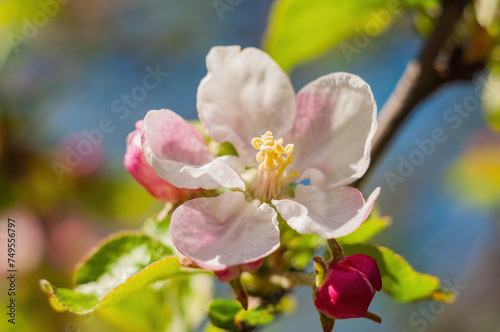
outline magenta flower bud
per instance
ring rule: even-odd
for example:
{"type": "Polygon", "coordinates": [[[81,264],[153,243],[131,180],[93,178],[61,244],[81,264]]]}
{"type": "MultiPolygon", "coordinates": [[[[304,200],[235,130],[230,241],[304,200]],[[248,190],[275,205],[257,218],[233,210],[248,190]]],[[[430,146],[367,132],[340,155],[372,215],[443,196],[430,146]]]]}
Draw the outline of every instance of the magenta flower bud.
{"type": "Polygon", "coordinates": [[[182,201],[194,193],[194,190],[181,189],[174,186],[158,176],[152,166],[146,161],[141,145],[141,133],[143,121],[138,121],[136,124],[136,130],[130,133],[127,139],[127,148],[124,160],[125,167],[138,182],[156,198],[161,201],[177,203],[182,201]]]}
{"type": "Polygon", "coordinates": [[[328,317],[334,319],[344,319],[365,317],[369,306],[376,292],[381,290],[382,286],[382,282],[379,269],[374,259],[366,255],[360,254],[345,257],[328,268],[317,290],[315,304],[317,309],[328,317]]]}

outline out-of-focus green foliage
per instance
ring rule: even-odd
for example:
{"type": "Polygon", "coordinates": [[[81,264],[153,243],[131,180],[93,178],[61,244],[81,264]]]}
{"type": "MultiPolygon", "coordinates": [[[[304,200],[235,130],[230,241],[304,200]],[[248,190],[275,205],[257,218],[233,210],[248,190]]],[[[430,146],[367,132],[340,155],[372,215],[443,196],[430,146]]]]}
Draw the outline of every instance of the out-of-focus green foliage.
{"type": "Polygon", "coordinates": [[[282,238],[281,243],[286,244],[287,249],[283,256],[283,259],[287,264],[286,268],[292,268],[300,270],[305,268],[311,261],[317,248],[325,244],[325,240],[315,234],[307,234],[300,236],[296,236],[297,234],[295,231],[287,227],[283,227],[283,231],[281,233],[282,238]]]}
{"type": "Polygon", "coordinates": [[[3,0],[0,4],[0,24],[13,23],[22,21],[23,18],[33,14],[38,9],[42,9],[36,1],[32,0],[3,0]]]}
{"type": "Polygon", "coordinates": [[[81,195],[84,202],[84,206],[89,206],[93,209],[97,209],[101,213],[107,216],[128,222],[134,226],[146,212],[153,213],[161,207],[161,203],[152,199],[151,195],[145,190],[130,176],[126,173],[126,177],[118,177],[103,179],[96,183],[94,191],[88,191],[81,195]],[[106,201],[101,198],[106,196],[106,201]],[[130,204],[131,200],[135,204],[130,204]]]}
{"type": "Polygon", "coordinates": [[[391,224],[391,220],[388,216],[384,218],[370,218],[365,221],[357,230],[350,234],[346,236],[338,238],[337,241],[342,245],[354,244],[367,242],[378,233],[383,230],[391,224]]]}
{"type": "Polygon", "coordinates": [[[253,328],[265,325],[273,322],[275,317],[276,312],[286,312],[290,310],[290,299],[286,296],[281,299],[277,305],[265,305],[254,309],[244,310],[240,302],[227,299],[216,299],[212,301],[209,307],[209,316],[210,320],[213,325],[206,328],[206,331],[218,331],[218,329],[222,329],[230,331],[236,331],[242,328],[253,328]]]}
{"type": "Polygon", "coordinates": [[[396,254],[388,248],[367,244],[358,244],[354,245],[344,245],[344,251],[346,255],[363,254],[370,256],[376,260],[380,270],[382,278],[383,290],[397,300],[403,302],[417,301],[429,298],[436,300],[448,302],[453,300],[452,296],[439,290],[439,279],[433,276],[416,272],[401,256],[396,254]]]}
{"type": "Polygon", "coordinates": [[[83,314],[93,311],[102,306],[107,306],[118,302],[135,291],[157,281],[189,273],[180,267],[177,256],[172,256],[172,250],[160,242],[146,235],[138,233],[123,233],[108,237],[82,265],[75,273],[75,289],[57,288],[44,280],[40,281],[42,288],[49,296],[57,299],[61,305],[55,308],[60,310],[64,308],[72,312],[83,314]]]}
{"type": "Polygon", "coordinates": [[[235,321],[238,326],[248,326],[255,327],[265,325],[273,322],[275,316],[274,313],[274,308],[271,306],[267,306],[269,307],[255,309],[247,311],[243,310],[238,313],[235,318],[235,321]]]}
{"type": "Polygon", "coordinates": [[[227,330],[221,329],[219,328],[210,323],[206,323],[208,324],[205,326],[204,332],[224,332],[227,330]]]}
{"type": "Polygon", "coordinates": [[[364,34],[367,38],[371,38],[386,30],[389,25],[393,22],[396,16],[402,14],[404,10],[411,8],[427,8],[437,6],[438,0],[405,0],[401,1],[383,0],[362,0],[356,1],[322,0],[311,1],[305,0],[276,0],[270,16],[266,32],[265,49],[284,69],[288,71],[299,63],[318,56],[346,39],[355,35],[364,34]]]}
{"type": "MultiPolygon", "coordinates": [[[[316,234],[306,234],[298,236],[298,233],[290,228],[281,226],[281,240],[282,246],[286,246],[286,251],[283,255],[283,261],[287,264],[286,268],[300,270],[305,269],[310,263],[318,248],[325,245],[325,240],[316,234]]],[[[387,217],[381,217],[376,206],[369,217],[356,231],[348,235],[337,239],[342,244],[349,244],[362,243],[366,242],[391,224],[391,219],[387,217]]]]}
{"type": "Polygon", "coordinates": [[[486,123],[492,128],[500,133],[500,96],[499,92],[500,82],[500,66],[492,66],[485,86],[484,87],[482,95],[482,108],[486,123]]]}
{"type": "Polygon", "coordinates": [[[235,322],[235,317],[243,308],[240,302],[234,300],[224,299],[216,299],[211,302],[208,310],[208,314],[211,321],[216,327],[232,331],[238,330],[235,322]]]}
{"type": "MultiPolygon", "coordinates": [[[[490,133],[490,138],[481,137],[476,143],[471,142],[469,147],[450,167],[447,173],[446,180],[451,192],[459,196],[470,204],[481,208],[494,209],[499,209],[500,193],[500,137],[496,137],[490,133]]],[[[482,132],[481,136],[489,134],[482,132]]]]}
{"type": "MultiPolygon", "coordinates": [[[[48,16],[45,12],[44,8],[41,7],[40,2],[33,0],[2,0],[0,4],[0,69],[12,48],[16,49],[18,43],[22,43],[33,36],[39,28],[31,22],[34,15],[38,13],[39,16],[43,15],[48,16]]],[[[59,3],[55,1],[57,8],[59,8],[59,3]]]]}
{"type": "Polygon", "coordinates": [[[416,29],[421,35],[426,37],[430,35],[434,28],[436,22],[436,18],[429,14],[428,12],[424,11],[420,11],[416,13],[415,14],[413,18],[413,22],[416,29]]]}

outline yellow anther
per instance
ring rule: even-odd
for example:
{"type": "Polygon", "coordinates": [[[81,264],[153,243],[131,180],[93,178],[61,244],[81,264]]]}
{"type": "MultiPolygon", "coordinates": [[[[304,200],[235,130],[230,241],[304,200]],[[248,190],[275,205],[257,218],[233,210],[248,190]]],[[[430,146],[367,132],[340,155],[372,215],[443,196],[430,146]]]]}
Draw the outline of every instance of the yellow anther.
{"type": "Polygon", "coordinates": [[[285,147],[283,147],[283,139],[281,138],[276,141],[272,135],[273,134],[269,131],[262,135],[259,139],[259,137],[252,139],[252,146],[259,151],[256,156],[256,160],[260,163],[259,168],[263,170],[268,170],[272,169],[279,168],[285,163],[287,159],[290,155],[293,150],[293,144],[289,144],[285,147]]]}
{"type": "Polygon", "coordinates": [[[265,156],[264,165],[264,169],[271,169],[273,165],[274,167],[275,161],[268,155],[265,156]]]}
{"type": "Polygon", "coordinates": [[[252,142],[252,146],[256,149],[260,149],[260,148],[262,145],[262,139],[257,137],[255,138],[253,138],[251,144],[252,142]]]}
{"type": "Polygon", "coordinates": [[[288,155],[288,153],[287,153],[285,147],[284,149],[282,145],[276,145],[276,149],[278,153],[282,154],[286,154],[288,155]]]}
{"type": "Polygon", "coordinates": [[[257,153],[256,158],[256,159],[258,163],[262,163],[263,162],[265,158],[265,154],[260,151],[260,152],[257,153]]]}
{"type": "Polygon", "coordinates": [[[284,173],[286,167],[293,162],[293,158],[292,153],[294,149],[294,144],[289,144],[283,147],[283,138],[275,140],[271,132],[267,131],[263,136],[252,139],[252,146],[257,150],[256,159],[259,164],[259,183],[256,188],[254,194],[258,197],[265,201],[275,198],[279,195],[279,188],[282,183],[291,177],[299,175],[296,171],[287,176],[284,173]]]}

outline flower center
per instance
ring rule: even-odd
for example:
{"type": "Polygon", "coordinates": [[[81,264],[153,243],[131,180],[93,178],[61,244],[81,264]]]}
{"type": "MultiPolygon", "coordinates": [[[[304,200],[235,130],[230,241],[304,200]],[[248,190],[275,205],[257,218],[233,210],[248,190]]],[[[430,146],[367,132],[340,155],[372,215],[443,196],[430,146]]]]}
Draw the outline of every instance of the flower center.
{"type": "Polygon", "coordinates": [[[283,138],[275,140],[271,132],[269,131],[260,137],[256,137],[252,139],[252,146],[257,150],[256,159],[259,164],[257,182],[254,189],[254,196],[264,201],[269,201],[278,197],[281,184],[290,177],[297,176],[299,172],[294,172],[286,176],[285,168],[292,163],[293,159],[292,153],[294,148],[294,144],[289,144],[283,147],[283,138]]]}

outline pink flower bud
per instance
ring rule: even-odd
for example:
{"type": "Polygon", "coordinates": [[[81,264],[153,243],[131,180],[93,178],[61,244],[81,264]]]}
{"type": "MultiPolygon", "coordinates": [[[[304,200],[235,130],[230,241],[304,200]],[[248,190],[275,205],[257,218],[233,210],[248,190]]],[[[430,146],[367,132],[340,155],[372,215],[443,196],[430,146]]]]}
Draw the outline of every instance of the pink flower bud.
{"type": "Polygon", "coordinates": [[[215,276],[217,277],[220,282],[228,282],[235,279],[240,275],[241,271],[244,271],[249,272],[258,268],[262,265],[264,259],[259,259],[259,260],[245,264],[234,266],[232,266],[224,270],[216,271],[214,271],[215,276]]]}
{"type": "Polygon", "coordinates": [[[196,191],[185,189],[177,188],[158,176],[151,165],[145,159],[141,145],[141,131],[143,121],[138,121],[136,124],[136,130],[130,133],[127,139],[127,148],[124,160],[125,167],[139,183],[146,189],[156,198],[162,201],[177,203],[190,196],[190,195],[196,191]]]}
{"type": "Polygon", "coordinates": [[[328,317],[334,319],[343,319],[365,317],[369,306],[376,292],[381,290],[382,286],[382,282],[379,269],[374,259],[368,256],[361,254],[345,257],[328,268],[322,281],[317,290],[315,304],[317,309],[328,317]]]}

